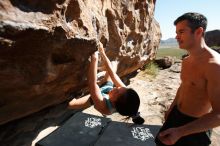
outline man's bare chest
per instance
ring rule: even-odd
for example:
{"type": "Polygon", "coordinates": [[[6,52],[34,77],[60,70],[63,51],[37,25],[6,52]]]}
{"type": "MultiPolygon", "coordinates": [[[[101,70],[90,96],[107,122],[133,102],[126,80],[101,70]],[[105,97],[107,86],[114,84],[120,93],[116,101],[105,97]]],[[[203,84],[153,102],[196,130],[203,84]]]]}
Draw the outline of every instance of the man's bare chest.
{"type": "Polygon", "coordinates": [[[183,85],[187,86],[192,89],[204,90],[206,87],[207,82],[205,76],[205,71],[202,66],[201,64],[199,65],[193,65],[183,66],[181,73],[181,78],[183,85]]]}

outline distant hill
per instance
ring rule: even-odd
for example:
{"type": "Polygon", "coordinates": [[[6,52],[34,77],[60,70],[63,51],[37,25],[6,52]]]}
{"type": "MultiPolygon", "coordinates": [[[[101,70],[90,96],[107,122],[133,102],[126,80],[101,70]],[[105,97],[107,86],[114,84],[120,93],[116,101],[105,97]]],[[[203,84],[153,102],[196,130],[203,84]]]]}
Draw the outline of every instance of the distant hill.
{"type": "Polygon", "coordinates": [[[178,44],[175,38],[169,38],[165,40],[161,40],[160,45],[159,49],[160,48],[169,48],[167,47],[171,48],[178,47],[178,44]]]}

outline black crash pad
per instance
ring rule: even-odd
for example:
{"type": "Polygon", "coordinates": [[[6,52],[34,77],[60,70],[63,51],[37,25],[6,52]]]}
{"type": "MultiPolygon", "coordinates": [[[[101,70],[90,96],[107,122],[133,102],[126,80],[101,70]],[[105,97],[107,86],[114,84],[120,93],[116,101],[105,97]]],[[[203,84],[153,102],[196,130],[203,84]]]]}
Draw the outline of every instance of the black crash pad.
{"type": "Polygon", "coordinates": [[[156,135],[159,130],[160,126],[148,125],[129,125],[128,123],[116,122],[111,122],[105,130],[102,135],[96,143],[95,146],[156,146],[155,142],[154,144],[154,139],[156,135]]]}
{"type": "Polygon", "coordinates": [[[38,142],[37,142],[36,146],[87,146],[94,145],[94,144],[97,140],[106,126],[108,122],[110,122],[109,118],[100,117],[83,113],[79,112],[78,112],[68,120],[63,125],[53,132],[38,142]]]}
{"type": "Polygon", "coordinates": [[[154,138],[160,127],[161,126],[147,125],[133,125],[123,122],[110,121],[111,119],[78,112],[75,114],[61,126],[56,130],[41,140],[37,142],[36,146],[157,146],[154,142],[154,138]]]}

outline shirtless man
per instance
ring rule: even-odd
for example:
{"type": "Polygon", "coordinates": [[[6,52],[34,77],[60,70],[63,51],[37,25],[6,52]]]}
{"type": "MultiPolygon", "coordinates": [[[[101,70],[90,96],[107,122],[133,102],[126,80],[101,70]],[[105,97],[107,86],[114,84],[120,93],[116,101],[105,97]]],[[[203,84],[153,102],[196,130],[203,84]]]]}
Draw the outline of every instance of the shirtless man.
{"type": "Polygon", "coordinates": [[[189,56],[183,59],[182,65],[181,76],[182,81],[175,98],[169,109],[165,115],[165,122],[163,126],[157,136],[155,141],[158,146],[174,145],[175,146],[208,146],[211,142],[209,138],[210,134],[210,129],[215,127],[220,126],[220,55],[216,52],[208,47],[205,42],[204,37],[207,24],[207,20],[206,17],[198,13],[186,13],[175,20],[174,24],[176,27],[176,38],[178,42],[181,49],[184,49],[188,52],[189,56]]]}

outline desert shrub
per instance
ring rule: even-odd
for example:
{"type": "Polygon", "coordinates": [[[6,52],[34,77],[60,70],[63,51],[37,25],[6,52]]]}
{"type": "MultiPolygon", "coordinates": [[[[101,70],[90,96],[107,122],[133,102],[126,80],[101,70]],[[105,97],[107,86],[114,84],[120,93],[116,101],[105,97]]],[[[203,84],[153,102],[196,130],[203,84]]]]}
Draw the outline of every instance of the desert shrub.
{"type": "Polygon", "coordinates": [[[157,64],[153,61],[150,62],[144,66],[144,72],[147,74],[153,76],[151,77],[156,77],[159,72],[159,68],[157,64]]]}

